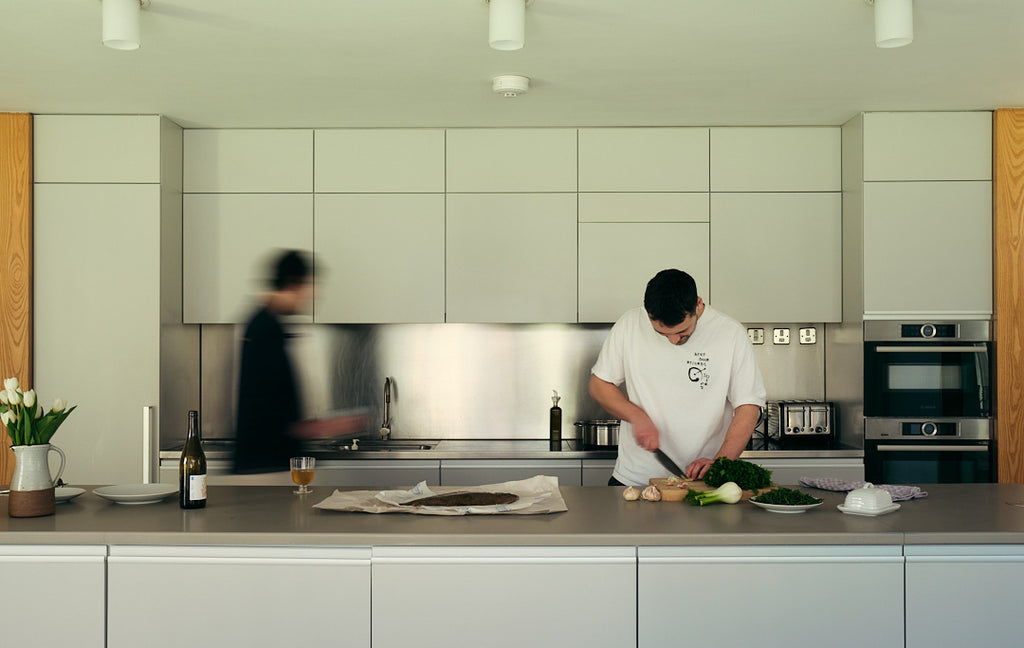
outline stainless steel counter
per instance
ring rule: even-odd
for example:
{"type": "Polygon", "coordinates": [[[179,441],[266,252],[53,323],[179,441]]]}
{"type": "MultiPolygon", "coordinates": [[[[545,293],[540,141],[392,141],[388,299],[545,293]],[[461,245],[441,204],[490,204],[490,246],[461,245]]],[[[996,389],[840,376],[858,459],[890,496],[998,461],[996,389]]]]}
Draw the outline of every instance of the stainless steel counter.
{"type": "MultiPolygon", "coordinates": [[[[362,448],[356,451],[341,448],[351,445],[349,441],[320,442],[309,447],[310,454],[324,460],[440,459],[616,459],[617,451],[611,448],[601,449],[583,448],[577,440],[564,440],[560,451],[550,451],[548,440],[506,439],[394,439],[392,448],[362,448]],[[416,445],[429,446],[429,449],[412,449],[416,445]]],[[[743,459],[863,458],[863,449],[844,446],[838,447],[811,446],[786,448],[755,442],[742,455],[743,459]]],[[[233,457],[230,442],[203,443],[208,460],[228,460],[233,457]]],[[[160,459],[178,459],[181,451],[180,446],[160,451],[160,459]]]]}

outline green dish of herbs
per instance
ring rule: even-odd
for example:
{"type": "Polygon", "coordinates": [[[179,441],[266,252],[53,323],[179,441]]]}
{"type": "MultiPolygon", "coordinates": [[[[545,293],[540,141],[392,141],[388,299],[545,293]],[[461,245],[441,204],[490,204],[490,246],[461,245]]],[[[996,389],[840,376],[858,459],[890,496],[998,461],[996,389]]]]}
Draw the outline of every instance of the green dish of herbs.
{"type": "Polygon", "coordinates": [[[812,496],[798,490],[781,487],[776,487],[771,490],[753,497],[749,501],[753,504],[770,512],[783,513],[802,513],[821,504],[823,500],[812,496]]]}

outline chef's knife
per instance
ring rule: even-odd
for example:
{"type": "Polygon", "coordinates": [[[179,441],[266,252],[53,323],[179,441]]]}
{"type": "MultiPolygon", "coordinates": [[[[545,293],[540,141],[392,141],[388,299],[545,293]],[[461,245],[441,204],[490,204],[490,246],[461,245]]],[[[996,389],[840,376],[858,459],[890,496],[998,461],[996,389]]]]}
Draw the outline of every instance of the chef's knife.
{"type": "Polygon", "coordinates": [[[675,476],[685,478],[685,474],[674,461],[670,458],[659,448],[654,453],[659,462],[675,476]]]}

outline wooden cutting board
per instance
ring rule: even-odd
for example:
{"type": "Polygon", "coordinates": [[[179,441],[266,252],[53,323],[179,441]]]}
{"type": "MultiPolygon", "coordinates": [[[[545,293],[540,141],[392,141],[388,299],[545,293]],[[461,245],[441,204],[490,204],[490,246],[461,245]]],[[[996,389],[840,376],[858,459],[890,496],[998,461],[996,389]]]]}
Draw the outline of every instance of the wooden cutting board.
{"type": "MultiPolygon", "coordinates": [[[[677,502],[681,501],[685,498],[687,491],[691,489],[701,491],[714,490],[714,488],[705,484],[703,481],[694,481],[683,484],[678,484],[670,483],[670,478],[651,478],[648,483],[656,487],[661,493],[662,497],[661,501],[677,502]]],[[[756,490],[744,490],[741,500],[746,500],[755,495],[770,490],[770,488],[756,490]]]]}

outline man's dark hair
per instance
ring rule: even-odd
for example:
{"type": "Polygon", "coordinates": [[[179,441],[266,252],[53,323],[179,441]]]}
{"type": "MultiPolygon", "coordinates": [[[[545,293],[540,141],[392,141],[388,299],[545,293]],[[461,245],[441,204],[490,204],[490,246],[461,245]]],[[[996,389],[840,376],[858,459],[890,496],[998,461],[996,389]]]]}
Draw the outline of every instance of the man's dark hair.
{"type": "Polygon", "coordinates": [[[274,264],[274,275],[271,283],[275,291],[290,288],[302,284],[310,277],[311,271],[310,266],[304,255],[300,251],[291,250],[282,254],[274,264]]]}
{"type": "Polygon", "coordinates": [[[670,327],[680,324],[687,316],[696,314],[698,296],[694,279],[688,273],[675,269],[666,269],[657,273],[647,284],[644,299],[644,306],[647,312],[652,319],[670,327]]]}

